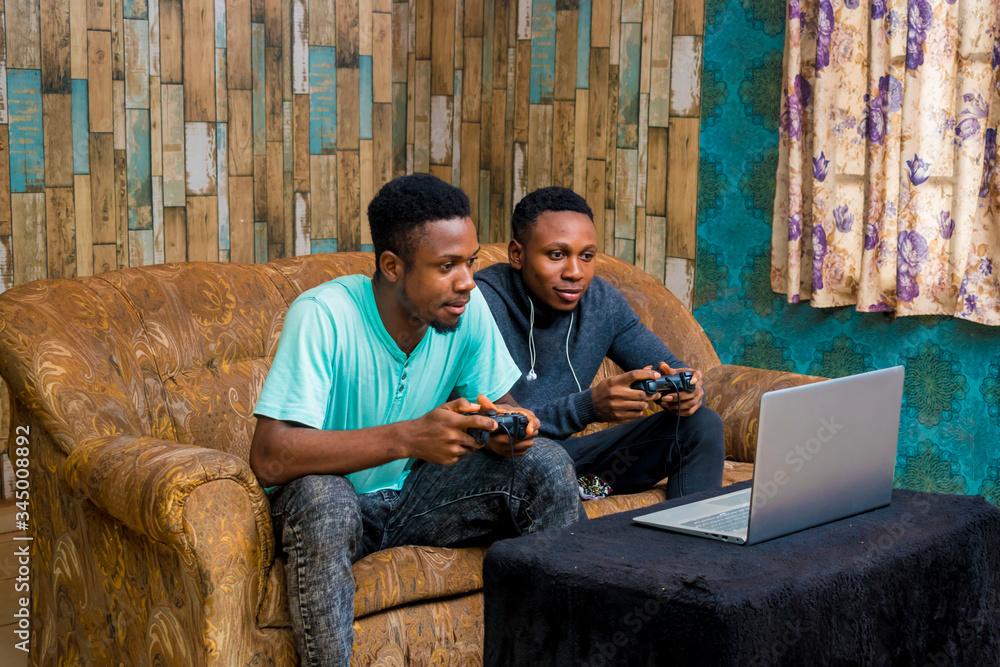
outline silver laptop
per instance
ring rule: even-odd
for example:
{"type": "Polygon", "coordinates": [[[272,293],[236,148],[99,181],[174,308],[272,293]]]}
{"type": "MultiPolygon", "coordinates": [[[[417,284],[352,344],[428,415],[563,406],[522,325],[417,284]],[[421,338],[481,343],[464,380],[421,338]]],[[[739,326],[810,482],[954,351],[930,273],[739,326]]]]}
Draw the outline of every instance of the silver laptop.
{"type": "Polygon", "coordinates": [[[765,541],[890,504],[892,490],[905,368],[895,367],[767,393],[761,399],[757,446],[752,488],[636,517],[634,521],[643,525],[746,545],[765,541]]]}

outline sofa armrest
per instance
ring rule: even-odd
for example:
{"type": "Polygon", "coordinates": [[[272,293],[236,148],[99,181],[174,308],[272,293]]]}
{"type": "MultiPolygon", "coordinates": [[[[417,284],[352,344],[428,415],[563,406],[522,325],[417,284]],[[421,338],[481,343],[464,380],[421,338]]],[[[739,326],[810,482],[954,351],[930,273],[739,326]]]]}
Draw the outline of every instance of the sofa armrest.
{"type": "Polygon", "coordinates": [[[781,371],[766,370],[732,365],[720,365],[707,371],[703,378],[707,400],[706,404],[720,414],[724,423],[726,443],[726,459],[752,463],[755,459],[761,397],[765,392],[823,381],[827,378],[804,375],[781,371]]]}
{"type": "Polygon", "coordinates": [[[154,541],[162,543],[177,551],[185,566],[199,577],[206,599],[225,590],[232,596],[233,569],[244,570],[246,604],[255,612],[262,604],[267,574],[274,558],[274,542],[267,498],[246,461],[224,452],[143,436],[111,436],[81,444],[67,457],[62,474],[72,493],[90,501],[113,519],[154,541]],[[210,587],[216,577],[225,577],[230,581],[222,589],[210,587]]]}

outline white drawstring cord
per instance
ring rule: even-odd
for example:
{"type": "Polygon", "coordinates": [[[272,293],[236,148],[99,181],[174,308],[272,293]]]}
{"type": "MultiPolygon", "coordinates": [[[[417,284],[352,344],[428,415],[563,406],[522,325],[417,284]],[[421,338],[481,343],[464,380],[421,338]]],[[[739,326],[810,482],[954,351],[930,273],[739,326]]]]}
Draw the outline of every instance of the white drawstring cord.
{"type": "Polygon", "coordinates": [[[536,379],[537,375],[534,369],[536,355],[533,337],[534,311],[532,301],[529,296],[530,314],[529,339],[528,341],[531,367],[525,379],[530,382],[536,379]]]}
{"type": "Polygon", "coordinates": [[[575,312],[571,312],[571,317],[567,334],[565,346],[566,356],[568,364],[575,381],[578,388],[578,392],[583,391],[571,363],[568,348],[569,339],[573,324],[575,312]]]}
{"type": "MultiPolygon", "coordinates": [[[[529,298],[530,313],[529,334],[528,342],[531,368],[526,375],[526,380],[530,382],[538,378],[534,369],[536,354],[533,338],[534,314],[533,301],[529,298]]],[[[576,312],[572,312],[566,339],[565,344],[565,351],[568,364],[579,392],[582,388],[576,375],[571,363],[568,349],[569,340],[576,312]]]]}

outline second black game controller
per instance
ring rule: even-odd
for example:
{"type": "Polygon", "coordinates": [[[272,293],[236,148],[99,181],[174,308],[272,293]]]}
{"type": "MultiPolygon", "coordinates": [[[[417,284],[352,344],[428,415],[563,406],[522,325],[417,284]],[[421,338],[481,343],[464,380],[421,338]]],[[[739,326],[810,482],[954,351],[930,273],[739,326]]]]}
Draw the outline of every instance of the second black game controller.
{"type": "MultiPolygon", "coordinates": [[[[491,434],[509,434],[514,442],[526,439],[528,420],[526,416],[516,413],[498,414],[496,410],[490,409],[480,414],[491,418],[499,425],[491,434]]],[[[478,445],[484,445],[489,439],[491,432],[485,429],[477,428],[471,428],[466,430],[471,435],[478,445]]]]}
{"type": "Polygon", "coordinates": [[[640,380],[631,384],[631,388],[644,391],[649,395],[671,391],[691,392],[695,392],[695,387],[692,381],[694,376],[694,371],[681,371],[673,375],[663,376],[654,380],[640,380]]]}

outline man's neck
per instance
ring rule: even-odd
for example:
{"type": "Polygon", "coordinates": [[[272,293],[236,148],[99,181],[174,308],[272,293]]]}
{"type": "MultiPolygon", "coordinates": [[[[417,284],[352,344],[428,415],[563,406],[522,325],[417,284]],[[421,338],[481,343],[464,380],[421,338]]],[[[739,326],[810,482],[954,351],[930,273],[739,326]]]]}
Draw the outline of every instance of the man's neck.
{"type": "Polygon", "coordinates": [[[373,293],[379,316],[387,332],[404,354],[409,355],[419,343],[426,333],[428,325],[413,318],[404,310],[396,294],[394,285],[383,279],[376,276],[372,280],[373,293]]]}

